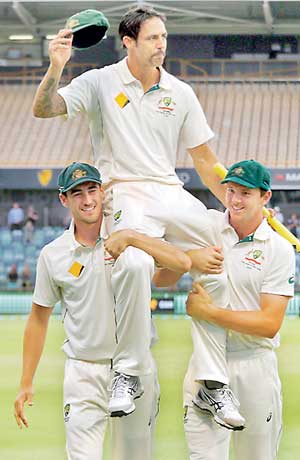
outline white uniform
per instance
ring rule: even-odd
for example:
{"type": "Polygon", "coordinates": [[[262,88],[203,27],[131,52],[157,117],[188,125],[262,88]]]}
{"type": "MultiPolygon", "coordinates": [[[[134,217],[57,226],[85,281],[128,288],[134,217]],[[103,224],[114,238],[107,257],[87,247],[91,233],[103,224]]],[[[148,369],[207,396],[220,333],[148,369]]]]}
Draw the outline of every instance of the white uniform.
{"type": "MultiPolygon", "coordinates": [[[[43,248],[38,261],[36,283],[33,299],[35,303],[44,307],[51,307],[61,300],[63,322],[66,334],[63,349],[67,357],[65,368],[64,389],[64,414],[67,443],[67,460],[101,460],[104,436],[109,417],[108,406],[112,374],[113,357],[116,348],[115,306],[111,285],[111,258],[105,252],[101,238],[94,248],[81,246],[75,239],[73,225],[64,234],[43,248]]],[[[146,459],[151,460],[151,450],[153,407],[157,398],[155,385],[157,380],[155,366],[152,362],[152,372],[144,378],[143,384],[147,387],[147,394],[143,400],[143,413],[141,414],[137,403],[138,425],[135,414],[119,422],[119,428],[114,428],[114,435],[122,449],[114,448],[113,460],[126,460],[131,457],[137,459],[142,452],[146,459]],[[130,433],[129,426],[136,426],[136,431],[130,433]]]]}
{"type": "MultiPolygon", "coordinates": [[[[227,361],[231,388],[241,403],[240,412],[246,419],[246,428],[241,432],[233,432],[235,458],[246,460],[276,460],[281,431],[282,417],[281,387],[277,367],[277,361],[274,349],[279,346],[279,333],[272,339],[253,336],[229,331],[227,343],[227,361]]],[[[230,309],[241,311],[260,311],[260,294],[264,293],[285,296],[293,296],[293,288],[295,264],[294,251],[291,245],[268,226],[264,220],[252,236],[240,241],[234,229],[229,225],[227,212],[223,214],[215,211],[215,222],[222,234],[226,268],[228,275],[230,294],[230,309]]],[[[229,456],[229,431],[216,425],[212,418],[195,409],[191,400],[197,389],[197,385],[194,381],[194,356],[192,356],[184,383],[184,403],[188,410],[185,419],[185,431],[191,460],[227,460],[229,456]]]]}
{"type": "MultiPolygon", "coordinates": [[[[89,120],[95,164],[100,170],[106,183],[113,184],[106,192],[110,217],[114,221],[109,230],[132,228],[155,237],[164,237],[170,242],[184,249],[219,244],[215,237],[214,226],[209,220],[205,206],[183,189],[175,172],[176,156],[179,149],[192,148],[207,142],[213,135],[197,98],[190,86],[172,76],[161,68],[161,81],[145,94],[140,82],[132,76],[125,60],[99,70],[91,70],[74,79],[68,86],[59,90],[66,103],[68,117],[72,118],[80,112],[86,112],[89,120]]],[[[149,366],[146,357],[149,344],[149,322],[150,282],[153,272],[153,262],[147,254],[130,247],[118,258],[112,273],[112,282],[117,308],[118,351],[114,361],[116,370],[133,375],[147,373],[149,366]]],[[[217,350],[217,373],[212,376],[204,361],[198,378],[210,378],[227,382],[224,350],[217,350]]],[[[205,285],[220,283],[220,302],[224,307],[227,303],[226,288],[226,274],[202,279],[205,285]]],[[[205,333],[210,342],[218,343],[217,339],[209,337],[215,331],[207,331],[204,323],[205,333]]]]}

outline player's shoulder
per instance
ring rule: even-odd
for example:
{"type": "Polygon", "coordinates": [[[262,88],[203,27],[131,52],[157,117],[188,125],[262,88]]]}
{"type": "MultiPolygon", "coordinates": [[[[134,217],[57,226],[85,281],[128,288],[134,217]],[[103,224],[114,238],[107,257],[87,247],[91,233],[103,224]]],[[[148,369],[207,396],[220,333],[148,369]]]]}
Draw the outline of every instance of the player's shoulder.
{"type": "Polygon", "coordinates": [[[287,241],[284,237],[279,234],[270,227],[269,234],[270,232],[270,239],[272,243],[273,248],[274,246],[275,254],[279,257],[283,257],[294,256],[294,248],[291,243],[287,241]]]}
{"type": "Polygon", "coordinates": [[[57,254],[61,254],[63,250],[69,248],[70,246],[71,238],[71,234],[70,230],[65,230],[62,234],[50,242],[45,245],[42,249],[40,255],[46,257],[53,257],[53,255],[57,254]]]}
{"type": "Polygon", "coordinates": [[[168,72],[164,69],[163,70],[163,77],[170,85],[173,89],[181,90],[182,91],[188,94],[189,93],[193,94],[193,90],[191,86],[191,85],[184,81],[176,77],[168,72]]]}

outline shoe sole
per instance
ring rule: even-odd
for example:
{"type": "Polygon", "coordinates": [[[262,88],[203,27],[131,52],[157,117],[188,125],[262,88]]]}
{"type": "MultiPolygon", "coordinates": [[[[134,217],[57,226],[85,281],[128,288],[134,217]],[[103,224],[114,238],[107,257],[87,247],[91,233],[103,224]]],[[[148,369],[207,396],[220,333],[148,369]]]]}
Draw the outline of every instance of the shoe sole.
{"type": "MultiPolygon", "coordinates": [[[[129,415],[135,411],[135,406],[133,403],[133,409],[128,411],[121,410],[117,411],[114,411],[110,413],[110,417],[120,417],[118,418],[129,415]]],[[[134,400],[136,400],[142,397],[144,393],[144,391],[134,398],[134,400]]]]}
{"type": "Polygon", "coordinates": [[[234,431],[241,431],[246,427],[243,425],[237,426],[235,427],[231,425],[227,424],[216,415],[213,414],[209,409],[202,407],[195,403],[195,401],[192,401],[195,407],[196,407],[202,411],[208,413],[214,420],[218,425],[223,427],[229,430],[234,431]]]}

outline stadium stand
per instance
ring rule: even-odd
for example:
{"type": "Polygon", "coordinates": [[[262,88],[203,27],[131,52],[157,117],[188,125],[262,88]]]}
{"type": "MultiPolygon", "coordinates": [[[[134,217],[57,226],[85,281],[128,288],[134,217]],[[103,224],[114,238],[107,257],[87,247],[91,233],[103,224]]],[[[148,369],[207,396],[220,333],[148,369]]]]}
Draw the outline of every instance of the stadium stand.
{"type": "MultiPolygon", "coordinates": [[[[229,164],[249,156],[258,159],[271,167],[297,167],[300,162],[300,103],[300,82],[226,81],[228,82],[197,82],[192,85],[203,107],[210,125],[216,133],[211,145],[224,164],[229,164]]],[[[36,85],[3,85],[1,89],[1,106],[0,121],[2,128],[0,150],[6,153],[2,155],[2,167],[61,167],[74,160],[93,161],[87,123],[84,115],[66,124],[64,118],[41,120],[34,118],[31,112],[32,101],[36,89],[36,85]]],[[[192,168],[191,158],[184,152],[179,152],[177,164],[179,168],[192,168]]]]}

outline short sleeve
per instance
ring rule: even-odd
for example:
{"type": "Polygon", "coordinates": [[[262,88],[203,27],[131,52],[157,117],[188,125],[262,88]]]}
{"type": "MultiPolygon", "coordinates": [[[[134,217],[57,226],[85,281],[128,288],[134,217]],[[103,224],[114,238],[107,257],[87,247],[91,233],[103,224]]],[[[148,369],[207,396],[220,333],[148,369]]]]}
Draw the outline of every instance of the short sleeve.
{"type": "Polygon", "coordinates": [[[66,86],[59,89],[58,92],[63,98],[66,104],[67,110],[67,116],[70,120],[80,113],[85,112],[91,117],[97,112],[98,116],[100,116],[100,106],[98,102],[97,87],[98,82],[97,73],[100,70],[94,69],[89,71],[88,71],[77,77],[72,80],[71,83],[66,86]]]}
{"type": "Polygon", "coordinates": [[[37,270],[35,287],[33,295],[33,302],[39,305],[47,307],[54,307],[57,302],[61,300],[60,288],[56,284],[53,278],[50,273],[51,268],[44,250],[42,250],[39,257],[37,265],[37,270]]]}
{"type": "Polygon", "coordinates": [[[290,296],[294,295],[295,260],[294,248],[282,238],[280,238],[281,241],[278,240],[272,259],[269,264],[269,268],[264,279],[261,290],[261,293],[273,294],[277,295],[290,296]]]}
{"type": "Polygon", "coordinates": [[[183,125],[181,133],[181,137],[180,144],[186,148],[193,148],[205,143],[209,141],[214,135],[213,131],[212,131],[207,122],[204,112],[198,99],[192,88],[188,85],[186,85],[186,94],[188,109],[183,125]]]}

